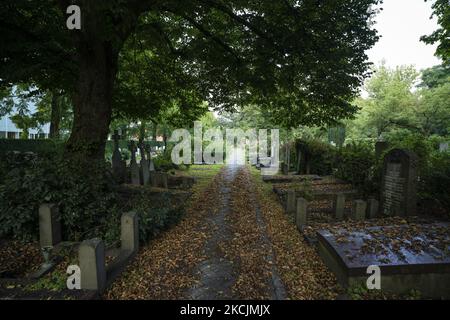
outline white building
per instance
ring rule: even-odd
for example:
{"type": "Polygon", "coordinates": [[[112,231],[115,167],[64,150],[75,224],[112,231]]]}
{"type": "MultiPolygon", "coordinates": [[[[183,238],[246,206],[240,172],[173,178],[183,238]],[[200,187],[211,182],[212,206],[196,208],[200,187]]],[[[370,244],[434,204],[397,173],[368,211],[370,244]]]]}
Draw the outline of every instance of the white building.
{"type": "MultiPolygon", "coordinates": [[[[21,134],[22,130],[17,128],[14,123],[9,118],[15,114],[12,113],[5,116],[0,119],[0,139],[19,139],[21,134]]],[[[46,124],[40,128],[36,129],[29,129],[29,139],[47,139],[49,136],[50,128],[50,124],[46,124]]],[[[33,104],[29,104],[29,110],[31,114],[37,110],[33,104]]]]}

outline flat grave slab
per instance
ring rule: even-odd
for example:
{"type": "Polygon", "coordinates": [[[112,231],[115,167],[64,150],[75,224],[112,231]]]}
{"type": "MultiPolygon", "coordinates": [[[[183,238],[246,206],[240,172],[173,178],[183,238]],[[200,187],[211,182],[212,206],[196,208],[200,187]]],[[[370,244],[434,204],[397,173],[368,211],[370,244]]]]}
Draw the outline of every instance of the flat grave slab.
{"type": "Polygon", "coordinates": [[[336,275],[340,283],[345,287],[357,285],[365,285],[370,274],[367,274],[367,268],[372,265],[379,266],[381,271],[381,289],[385,291],[403,295],[414,289],[420,291],[423,297],[436,298],[450,298],[450,223],[434,223],[432,224],[409,224],[389,226],[380,226],[357,229],[337,229],[321,230],[317,232],[318,245],[319,253],[325,263],[336,275]]]}

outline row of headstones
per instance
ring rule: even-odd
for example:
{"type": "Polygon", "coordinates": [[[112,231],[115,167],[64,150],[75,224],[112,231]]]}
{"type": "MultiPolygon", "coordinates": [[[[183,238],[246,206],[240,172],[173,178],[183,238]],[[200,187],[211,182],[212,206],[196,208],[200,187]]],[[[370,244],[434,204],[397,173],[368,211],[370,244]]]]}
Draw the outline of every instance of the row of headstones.
{"type": "MultiPolygon", "coordinates": [[[[384,156],[381,186],[381,191],[379,196],[380,204],[376,203],[377,211],[379,207],[384,216],[414,216],[417,212],[417,174],[418,156],[409,150],[401,149],[392,149],[384,156]]],[[[388,147],[388,144],[384,142],[377,142],[376,147],[377,157],[380,157],[388,147]]],[[[376,200],[370,200],[370,203],[375,203],[376,200]]],[[[336,216],[340,218],[340,212],[336,216]]]]}
{"type": "MultiPolygon", "coordinates": [[[[291,190],[287,192],[286,213],[294,215],[296,223],[298,228],[301,229],[308,224],[308,208],[309,204],[307,200],[301,197],[296,199],[295,191],[291,190]]],[[[367,218],[371,219],[376,218],[379,214],[379,201],[372,198],[367,201],[361,200],[353,200],[350,218],[356,221],[361,221],[367,218]]],[[[333,211],[335,220],[340,221],[344,220],[345,200],[345,194],[337,194],[333,202],[333,211]]]]}
{"type": "MultiPolygon", "coordinates": [[[[78,250],[78,260],[80,271],[80,283],[81,289],[90,290],[95,290],[101,292],[106,288],[107,282],[113,279],[107,279],[107,270],[105,262],[105,247],[102,239],[89,239],[80,243],[78,250]]],[[[59,210],[58,206],[54,204],[42,204],[39,209],[39,218],[40,244],[42,248],[47,247],[54,247],[61,243],[61,226],[59,210]]],[[[119,257],[122,258],[117,262],[124,265],[138,250],[139,246],[139,230],[138,215],[134,212],[123,213],[121,220],[121,243],[119,257]]]]}
{"type": "MultiPolygon", "coordinates": [[[[130,141],[128,146],[131,153],[130,170],[131,175],[130,180],[132,185],[147,185],[151,182],[153,186],[167,187],[167,183],[165,183],[166,178],[162,177],[162,179],[157,173],[153,179],[153,173],[155,173],[155,169],[151,154],[151,147],[149,144],[139,143],[137,147],[135,141],[130,141]],[[139,147],[141,158],[139,165],[137,162],[136,153],[139,147]]],[[[120,137],[117,130],[116,130],[113,136],[114,144],[114,149],[112,157],[112,166],[113,174],[122,182],[126,181],[126,162],[122,158],[119,146],[120,137]]]]}

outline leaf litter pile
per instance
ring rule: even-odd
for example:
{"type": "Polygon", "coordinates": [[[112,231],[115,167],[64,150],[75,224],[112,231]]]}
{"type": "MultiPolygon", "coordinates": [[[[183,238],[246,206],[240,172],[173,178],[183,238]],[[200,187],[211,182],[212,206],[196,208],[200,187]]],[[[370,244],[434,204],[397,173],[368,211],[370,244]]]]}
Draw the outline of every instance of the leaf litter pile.
{"type": "Polygon", "coordinates": [[[194,271],[199,262],[205,259],[202,252],[202,248],[211,231],[208,227],[206,216],[216,209],[222,173],[219,173],[209,184],[201,183],[202,188],[196,188],[187,208],[185,217],[175,226],[155,239],[149,242],[145,247],[141,248],[137,256],[105,294],[103,298],[112,299],[180,299],[185,298],[185,292],[197,282],[194,271]]]}
{"type": "Polygon", "coordinates": [[[23,242],[15,240],[0,240],[0,278],[13,278],[25,276],[35,270],[43,261],[43,257],[40,250],[39,243],[35,242],[23,242]]]}
{"type": "Polygon", "coordinates": [[[232,288],[234,296],[239,299],[268,299],[272,298],[273,289],[271,285],[271,265],[273,264],[268,253],[272,250],[269,243],[264,241],[265,228],[264,223],[258,223],[257,218],[256,204],[252,198],[253,189],[250,183],[250,177],[247,170],[240,169],[237,174],[232,186],[231,197],[231,214],[227,217],[227,221],[231,226],[233,234],[232,238],[224,244],[224,250],[228,259],[234,261],[235,270],[237,278],[232,288]]]}
{"type": "Polygon", "coordinates": [[[270,184],[264,184],[261,180],[260,173],[252,168],[252,183],[254,188],[257,192],[257,196],[267,228],[268,236],[271,240],[275,255],[275,261],[281,277],[286,289],[288,298],[294,300],[317,299],[335,299],[338,295],[343,293],[334,276],[325,266],[313,247],[308,245],[284,211],[277,198],[276,194],[272,192],[270,184]]]}

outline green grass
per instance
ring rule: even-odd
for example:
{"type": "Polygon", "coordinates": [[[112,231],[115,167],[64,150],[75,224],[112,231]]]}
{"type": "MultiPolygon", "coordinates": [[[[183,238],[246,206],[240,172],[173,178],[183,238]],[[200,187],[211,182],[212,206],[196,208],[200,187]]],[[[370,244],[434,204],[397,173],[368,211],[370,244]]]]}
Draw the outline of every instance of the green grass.
{"type": "Polygon", "coordinates": [[[196,177],[196,182],[193,188],[194,192],[202,189],[206,187],[216,175],[220,172],[224,165],[221,164],[217,165],[193,165],[189,167],[189,168],[185,173],[186,175],[196,177]]]}
{"type": "Polygon", "coordinates": [[[60,271],[56,270],[50,274],[41,278],[36,282],[24,288],[24,290],[29,291],[38,291],[43,290],[56,291],[60,291],[66,289],[67,275],[60,271]]]}

